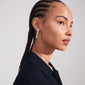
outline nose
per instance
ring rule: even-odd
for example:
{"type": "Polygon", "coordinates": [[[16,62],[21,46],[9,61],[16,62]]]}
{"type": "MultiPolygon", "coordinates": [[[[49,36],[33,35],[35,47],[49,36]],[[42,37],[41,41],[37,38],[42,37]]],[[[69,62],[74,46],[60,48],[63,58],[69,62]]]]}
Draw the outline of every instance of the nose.
{"type": "Polygon", "coordinates": [[[73,32],[71,28],[69,28],[71,27],[67,28],[66,35],[68,36],[72,36],[73,34],[73,32]]]}

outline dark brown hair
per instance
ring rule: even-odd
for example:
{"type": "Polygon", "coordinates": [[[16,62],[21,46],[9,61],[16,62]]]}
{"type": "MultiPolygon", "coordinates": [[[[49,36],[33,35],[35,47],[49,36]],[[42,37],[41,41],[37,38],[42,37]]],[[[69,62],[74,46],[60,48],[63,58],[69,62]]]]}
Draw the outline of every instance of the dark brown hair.
{"type": "Polygon", "coordinates": [[[50,6],[51,3],[55,2],[59,2],[64,4],[65,5],[62,1],[58,0],[41,0],[37,2],[33,7],[30,14],[29,21],[29,27],[28,38],[25,51],[22,58],[19,68],[20,69],[24,61],[25,61],[28,54],[32,49],[33,45],[32,42],[32,40],[34,44],[35,38],[35,31],[32,25],[32,19],[35,17],[42,17],[42,19],[45,15],[46,10],[47,11],[50,6]]]}

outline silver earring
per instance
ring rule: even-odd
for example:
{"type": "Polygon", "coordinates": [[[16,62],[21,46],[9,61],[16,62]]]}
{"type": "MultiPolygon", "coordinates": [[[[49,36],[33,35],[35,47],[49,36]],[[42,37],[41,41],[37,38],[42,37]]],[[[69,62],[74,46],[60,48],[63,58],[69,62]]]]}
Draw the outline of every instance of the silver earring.
{"type": "Polygon", "coordinates": [[[39,30],[40,29],[37,29],[36,38],[38,38],[39,30]]]}

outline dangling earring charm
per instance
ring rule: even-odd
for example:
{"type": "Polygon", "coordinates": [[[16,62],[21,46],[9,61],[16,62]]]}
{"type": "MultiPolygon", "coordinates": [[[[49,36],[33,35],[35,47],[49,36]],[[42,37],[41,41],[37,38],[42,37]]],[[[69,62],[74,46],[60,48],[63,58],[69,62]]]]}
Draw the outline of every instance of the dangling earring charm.
{"type": "Polygon", "coordinates": [[[36,38],[38,38],[39,30],[40,29],[37,29],[36,38]]]}

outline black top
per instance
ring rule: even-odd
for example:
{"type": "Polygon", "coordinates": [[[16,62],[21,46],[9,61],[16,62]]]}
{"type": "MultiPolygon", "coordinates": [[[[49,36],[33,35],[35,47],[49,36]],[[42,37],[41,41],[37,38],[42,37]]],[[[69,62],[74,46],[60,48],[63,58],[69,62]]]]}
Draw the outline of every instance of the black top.
{"type": "Polygon", "coordinates": [[[27,58],[21,68],[13,84],[14,85],[62,85],[61,79],[60,79],[58,71],[55,69],[51,63],[52,62],[49,62],[49,66],[50,64],[53,69],[53,72],[50,68],[38,55],[31,51],[30,53],[29,51],[27,58]]]}

